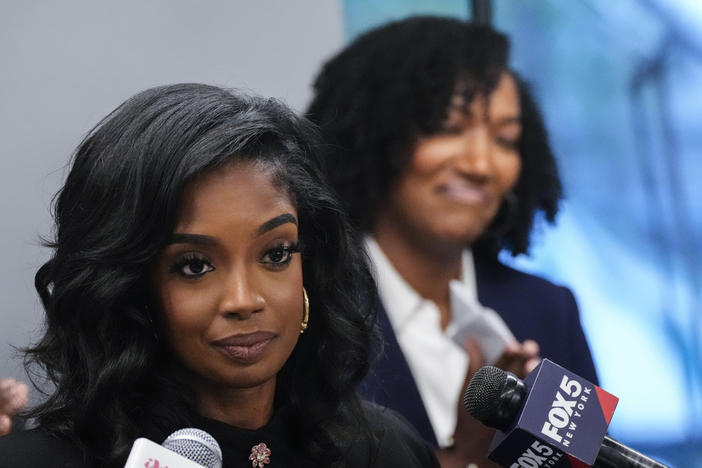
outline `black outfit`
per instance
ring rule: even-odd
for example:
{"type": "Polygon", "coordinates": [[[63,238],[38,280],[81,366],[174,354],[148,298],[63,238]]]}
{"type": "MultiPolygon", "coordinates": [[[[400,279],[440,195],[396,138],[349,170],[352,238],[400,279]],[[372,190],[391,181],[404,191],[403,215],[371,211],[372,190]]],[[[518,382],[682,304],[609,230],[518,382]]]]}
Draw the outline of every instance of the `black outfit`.
{"type": "MultiPolygon", "coordinates": [[[[572,293],[568,288],[556,285],[542,278],[515,270],[502,264],[495,259],[474,255],[478,299],[480,303],[497,311],[519,342],[530,338],[539,344],[541,357],[547,358],[598,386],[598,379],[589,348],[581,326],[578,308],[572,293]]],[[[437,440],[413,376],[382,304],[377,319],[384,342],[383,354],[377,359],[361,386],[361,394],[367,399],[395,410],[410,422],[425,440],[436,446],[437,440]]]]}
{"type": "MultiPolygon", "coordinates": [[[[364,407],[371,431],[377,442],[372,450],[367,440],[360,439],[352,444],[346,454],[342,466],[357,468],[367,467],[380,468],[425,468],[440,467],[433,451],[405,421],[391,410],[367,403],[364,407]]],[[[219,444],[223,454],[223,468],[251,467],[250,455],[252,447],[262,442],[271,450],[270,461],[266,468],[284,467],[289,468],[319,466],[330,466],[322,460],[317,464],[301,459],[296,454],[280,416],[276,414],[269,424],[257,430],[240,429],[212,419],[200,418],[195,426],[211,434],[219,444]]],[[[0,437],[0,468],[54,467],[61,468],[94,468],[94,464],[84,461],[79,450],[71,442],[53,437],[40,428],[0,437]]]]}

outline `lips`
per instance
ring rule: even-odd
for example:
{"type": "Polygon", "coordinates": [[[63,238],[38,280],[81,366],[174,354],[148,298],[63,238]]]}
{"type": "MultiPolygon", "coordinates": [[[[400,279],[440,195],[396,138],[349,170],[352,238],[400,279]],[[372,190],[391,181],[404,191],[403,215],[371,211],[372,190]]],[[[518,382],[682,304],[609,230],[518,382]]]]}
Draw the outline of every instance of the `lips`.
{"type": "Polygon", "coordinates": [[[456,180],[444,184],[439,188],[439,192],[447,196],[460,203],[475,205],[482,205],[487,203],[490,199],[490,194],[483,186],[463,180],[456,180]]]}
{"type": "Polygon", "coordinates": [[[212,343],[218,350],[233,360],[246,365],[252,364],[258,361],[262,357],[269,345],[277,336],[271,332],[258,331],[250,334],[241,334],[235,335],[216,341],[212,343]]]}

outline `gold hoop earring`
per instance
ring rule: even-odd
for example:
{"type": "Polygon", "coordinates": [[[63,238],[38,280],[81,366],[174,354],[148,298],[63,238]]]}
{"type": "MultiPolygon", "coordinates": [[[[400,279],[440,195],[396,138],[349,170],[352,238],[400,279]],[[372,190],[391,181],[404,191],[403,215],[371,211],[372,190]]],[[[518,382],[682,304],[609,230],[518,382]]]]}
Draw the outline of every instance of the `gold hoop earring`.
{"type": "Polygon", "coordinates": [[[301,327],[300,334],[304,333],[308,326],[309,316],[309,301],[307,293],[304,287],[303,288],[303,296],[304,310],[304,314],[303,319],[301,323],[301,327]]]}

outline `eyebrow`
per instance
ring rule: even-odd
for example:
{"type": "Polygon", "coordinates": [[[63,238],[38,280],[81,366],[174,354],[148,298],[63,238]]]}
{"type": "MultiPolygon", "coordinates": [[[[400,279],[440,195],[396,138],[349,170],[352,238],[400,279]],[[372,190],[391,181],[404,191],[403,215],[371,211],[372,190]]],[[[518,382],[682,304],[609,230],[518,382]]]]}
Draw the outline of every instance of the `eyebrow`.
{"type": "Polygon", "coordinates": [[[269,220],[263,223],[255,232],[253,237],[259,236],[269,231],[274,229],[279,226],[287,223],[291,223],[297,226],[297,220],[292,214],[288,213],[284,213],[269,220]]]}
{"type": "Polygon", "coordinates": [[[189,244],[210,245],[214,245],[217,243],[215,239],[209,236],[197,234],[178,233],[174,233],[171,237],[170,244],[174,244],[185,243],[189,244]]]}
{"type": "MultiPolygon", "coordinates": [[[[174,233],[171,237],[169,244],[187,244],[210,245],[216,245],[217,243],[216,239],[210,236],[200,234],[178,233],[174,233]]],[[[252,237],[257,237],[279,226],[287,223],[291,223],[297,226],[297,220],[291,213],[285,213],[268,220],[258,227],[252,237]]]]}
{"type": "MultiPolygon", "coordinates": [[[[494,122],[498,125],[522,124],[523,116],[520,112],[519,114],[506,116],[499,119],[494,122]]],[[[470,108],[462,104],[450,104],[448,108],[449,111],[456,111],[462,113],[465,117],[469,118],[473,118],[473,112],[471,112],[470,108]]],[[[484,117],[488,117],[487,116],[488,109],[485,108],[484,117]]],[[[444,123],[448,122],[451,118],[447,118],[444,123]]]]}
{"type": "Polygon", "coordinates": [[[495,122],[500,125],[517,124],[522,124],[522,118],[521,114],[516,116],[507,117],[500,119],[499,121],[495,122]]]}

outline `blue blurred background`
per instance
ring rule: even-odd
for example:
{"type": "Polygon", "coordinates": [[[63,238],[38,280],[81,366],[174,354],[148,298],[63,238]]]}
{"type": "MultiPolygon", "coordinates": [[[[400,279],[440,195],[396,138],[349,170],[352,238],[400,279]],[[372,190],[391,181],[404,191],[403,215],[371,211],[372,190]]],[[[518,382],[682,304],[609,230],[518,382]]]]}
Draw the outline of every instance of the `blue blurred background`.
{"type": "MultiPolygon", "coordinates": [[[[513,66],[531,83],[544,112],[567,194],[555,226],[538,225],[530,257],[503,257],[504,261],[571,287],[576,294],[603,388],[621,398],[610,427],[611,436],[674,467],[702,467],[702,321],[698,313],[702,300],[702,189],[697,182],[702,176],[702,3],[691,0],[499,0],[482,2],[493,25],[511,37],[513,66]]],[[[471,19],[474,4],[469,0],[412,1],[408,0],[345,0],[343,7],[347,40],[376,25],[415,14],[439,14],[471,19]]]]}

